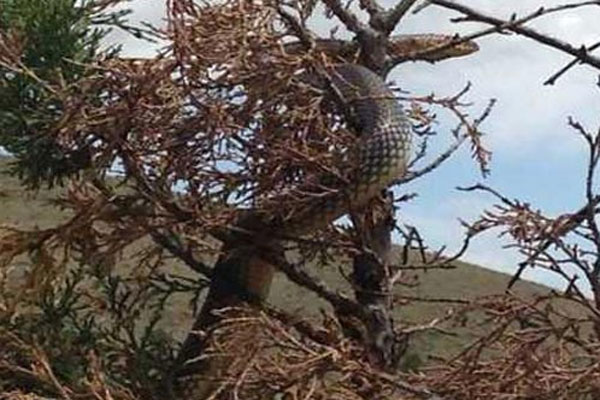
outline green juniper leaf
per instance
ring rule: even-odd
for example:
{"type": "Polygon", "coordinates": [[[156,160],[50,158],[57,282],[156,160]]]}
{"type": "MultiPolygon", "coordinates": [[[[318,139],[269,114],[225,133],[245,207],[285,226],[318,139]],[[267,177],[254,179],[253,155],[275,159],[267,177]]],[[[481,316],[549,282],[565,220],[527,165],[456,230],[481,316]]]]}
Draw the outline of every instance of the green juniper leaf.
{"type": "MultiPolygon", "coordinates": [[[[61,183],[68,177],[78,173],[89,166],[90,161],[85,150],[62,148],[52,137],[52,129],[62,116],[62,100],[55,97],[44,83],[54,84],[59,81],[72,85],[87,74],[83,64],[90,63],[100,55],[100,44],[114,26],[124,29],[126,11],[100,11],[102,2],[95,0],[0,0],[0,40],[16,36],[22,49],[18,59],[32,74],[0,66],[0,146],[16,157],[8,172],[21,178],[27,187],[36,189],[43,185],[50,187],[61,183]]],[[[119,47],[105,49],[102,54],[108,57],[118,55],[119,47]]]]}

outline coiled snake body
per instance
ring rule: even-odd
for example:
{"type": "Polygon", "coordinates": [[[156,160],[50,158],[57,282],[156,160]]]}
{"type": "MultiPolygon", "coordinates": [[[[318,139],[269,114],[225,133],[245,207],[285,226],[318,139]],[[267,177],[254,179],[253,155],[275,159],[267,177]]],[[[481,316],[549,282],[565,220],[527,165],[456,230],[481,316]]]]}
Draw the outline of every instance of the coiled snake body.
{"type": "MultiPolygon", "coordinates": [[[[354,119],[355,129],[359,132],[358,155],[358,164],[354,182],[350,184],[349,202],[354,207],[360,207],[405,172],[410,150],[411,138],[411,128],[405,113],[396,99],[394,94],[379,76],[363,66],[352,64],[341,64],[334,67],[331,77],[331,84],[339,93],[354,119]]],[[[343,209],[335,209],[331,215],[335,218],[347,210],[343,209]]]]}
{"type": "MultiPolygon", "coordinates": [[[[378,75],[363,66],[348,63],[332,65],[325,74],[327,82],[317,79],[312,83],[330,87],[326,90],[333,92],[353,128],[359,136],[356,146],[353,170],[347,183],[341,187],[328,187],[328,192],[313,197],[308,204],[289,210],[290,215],[280,216],[288,212],[285,196],[276,196],[264,202],[272,205],[266,209],[281,209],[286,210],[280,214],[265,213],[251,209],[243,213],[235,225],[245,231],[260,232],[264,236],[302,236],[324,227],[331,222],[347,212],[349,208],[360,208],[383,189],[404,173],[410,149],[411,139],[411,128],[406,116],[391,90],[378,75]]],[[[315,190],[309,185],[301,190],[310,192],[315,190]]]]}
{"type": "MultiPolygon", "coordinates": [[[[322,228],[348,211],[350,207],[354,209],[362,207],[372,198],[405,173],[411,145],[411,129],[407,117],[392,91],[380,76],[367,68],[355,63],[359,49],[357,42],[329,39],[315,40],[315,50],[343,62],[334,65],[325,72],[327,82],[311,76],[308,80],[311,84],[332,92],[344,109],[344,114],[351,119],[351,124],[358,135],[356,164],[350,182],[333,195],[316,198],[313,202],[299,210],[293,210],[293,217],[284,221],[277,220],[276,216],[260,214],[251,209],[240,217],[236,226],[248,231],[261,231],[268,235],[301,236],[322,228]]],[[[476,44],[468,41],[452,46],[443,47],[452,41],[451,37],[435,34],[397,35],[389,39],[387,46],[391,67],[403,61],[412,60],[438,61],[447,58],[470,54],[478,49],[476,44]],[[430,51],[439,47],[441,51],[430,51]]],[[[306,49],[300,42],[284,45],[285,52],[299,55],[306,49]]],[[[285,202],[285,198],[275,196],[272,202],[285,202]]]]}
{"type": "MultiPolygon", "coordinates": [[[[391,90],[379,75],[362,66],[348,62],[334,65],[326,71],[328,85],[348,111],[358,135],[358,161],[353,180],[333,197],[311,203],[302,210],[290,221],[283,226],[272,229],[270,216],[261,215],[252,210],[241,216],[236,226],[246,233],[225,242],[222,255],[215,267],[211,289],[193,328],[200,331],[215,322],[214,309],[238,304],[240,300],[264,300],[268,294],[274,270],[270,263],[261,258],[261,253],[266,247],[268,252],[278,234],[304,235],[325,226],[348,211],[349,206],[355,208],[363,206],[395,180],[405,173],[409,156],[411,139],[411,128],[407,117],[391,90]]],[[[433,61],[469,54],[477,50],[477,46],[469,41],[444,50],[440,53],[422,51],[451,42],[451,37],[440,35],[407,35],[391,38],[388,51],[392,64],[407,60],[422,60],[433,61]]],[[[344,60],[350,60],[352,55],[356,53],[357,45],[352,42],[324,40],[316,42],[318,49],[344,60]]],[[[183,345],[180,356],[183,360],[195,357],[201,353],[203,345],[200,339],[191,334],[183,345]]],[[[196,369],[192,363],[179,372],[184,375],[196,369]]],[[[302,47],[290,44],[285,51],[300,51],[302,47]]]]}

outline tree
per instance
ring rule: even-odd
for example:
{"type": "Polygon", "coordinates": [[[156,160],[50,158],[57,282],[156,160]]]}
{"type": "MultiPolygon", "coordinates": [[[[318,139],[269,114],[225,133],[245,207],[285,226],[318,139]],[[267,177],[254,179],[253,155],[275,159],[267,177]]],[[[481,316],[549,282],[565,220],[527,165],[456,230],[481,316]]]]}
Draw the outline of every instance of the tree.
{"type": "MultiPolygon", "coordinates": [[[[510,307],[491,329],[492,337],[429,374],[415,376],[397,371],[412,334],[437,326],[412,327],[392,319],[394,285],[401,282],[404,270],[445,268],[453,264],[476,234],[513,220],[493,214],[468,227],[463,248],[450,257],[426,247],[416,229],[395,226],[394,207],[412,195],[394,199],[387,191],[357,209],[348,208],[353,226],[338,226],[326,218],[326,225],[308,229],[311,236],[290,234],[289,226],[315,216],[298,212],[344,191],[352,177],[357,130],[352,108],[336,90],[331,64],[353,60],[384,77],[395,64],[408,58],[435,59],[474,52],[473,38],[511,30],[576,56],[578,61],[597,66],[595,57],[522,26],[538,16],[587,3],[539,11],[524,18],[502,21],[454,3],[434,0],[430,3],[456,10],[470,18],[493,26],[465,37],[436,37],[433,46],[400,53],[396,45],[404,41],[389,36],[415,1],[404,0],[388,11],[370,0],[359,3],[369,17],[365,23],[335,0],[323,1],[329,13],[356,35],[356,42],[317,41],[306,25],[317,4],[313,1],[292,3],[232,1],[202,6],[186,0],[169,1],[168,29],[157,33],[171,43],[155,60],[127,60],[96,51],[101,35],[85,22],[112,3],[55,2],[77,29],[52,30],[67,43],[45,40],[39,46],[28,39],[39,33],[22,27],[56,27],[57,19],[44,17],[40,3],[10,2],[14,13],[43,23],[12,24],[7,12],[2,25],[2,89],[17,94],[4,105],[0,139],[18,158],[17,170],[31,186],[69,179],[68,190],[58,203],[71,213],[64,223],[49,229],[29,231],[4,226],[0,235],[0,266],[7,267],[18,256],[27,255],[29,285],[2,289],[4,358],[8,360],[3,371],[20,374],[6,385],[9,390],[66,396],[72,394],[138,398],[180,397],[187,389],[200,399],[208,396],[262,398],[287,395],[329,398],[418,397],[460,394],[465,382],[472,384],[489,365],[481,350],[508,339],[515,320],[539,324],[539,316],[549,317],[537,308],[518,308],[510,297],[468,304],[487,313],[510,307]],[[329,303],[332,311],[318,325],[267,303],[269,287],[275,269],[329,303]],[[192,330],[179,348],[176,339],[167,337],[157,328],[177,293],[192,294],[194,306],[208,289],[192,330]],[[336,292],[305,267],[315,257],[326,263],[339,258],[352,259],[351,287],[354,297],[336,292]],[[399,229],[404,239],[402,256],[392,264],[390,230],[399,229]],[[50,53],[53,63],[35,68],[50,53]],[[25,4],[38,5],[35,14],[25,4]]],[[[467,141],[482,172],[486,172],[489,153],[482,145],[479,127],[491,110],[492,102],[471,119],[461,98],[468,89],[443,99],[431,96],[403,98],[419,144],[409,172],[394,183],[417,179],[442,164],[467,141]],[[458,121],[450,148],[438,155],[425,157],[439,110],[453,114],[458,121]]],[[[534,373],[515,380],[516,368],[503,383],[513,389],[533,384],[534,373]]],[[[492,371],[500,374],[522,347],[510,347],[492,371]]],[[[471,385],[471,398],[489,397],[495,385],[471,385]]],[[[586,379],[581,394],[593,393],[594,379],[586,379]]],[[[597,373],[587,364],[586,375],[568,375],[574,381],[597,373]]],[[[597,312],[582,295],[576,301],[597,312]]],[[[593,195],[581,215],[595,207],[593,195]]],[[[579,348],[590,349],[597,337],[579,348]]],[[[545,231],[534,240],[547,240],[545,231]]]]}
{"type": "MultiPolygon", "coordinates": [[[[68,149],[58,143],[47,134],[58,122],[62,115],[62,101],[56,96],[61,84],[70,84],[79,80],[86,74],[86,64],[98,58],[101,41],[108,32],[107,28],[112,24],[128,29],[123,20],[127,12],[105,12],[119,1],[108,1],[102,2],[87,0],[78,3],[72,0],[46,1],[3,0],[0,4],[0,28],[2,32],[2,86],[0,94],[2,115],[0,121],[0,145],[17,157],[12,171],[20,176],[24,182],[34,188],[44,183],[50,186],[67,178],[88,165],[90,153],[88,149],[91,144],[81,137],[77,145],[68,149]]],[[[104,55],[109,58],[117,54],[118,48],[106,50],[104,55]]]]}

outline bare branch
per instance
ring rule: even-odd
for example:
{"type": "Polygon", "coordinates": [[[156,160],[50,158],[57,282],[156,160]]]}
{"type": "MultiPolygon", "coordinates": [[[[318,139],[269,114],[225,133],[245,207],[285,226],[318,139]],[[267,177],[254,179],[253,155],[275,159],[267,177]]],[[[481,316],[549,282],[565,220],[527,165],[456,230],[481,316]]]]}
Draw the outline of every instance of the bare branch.
{"type": "Polygon", "coordinates": [[[341,4],[340,0],[323,0],[323,2],[336,17],[352,32],[358,35],[364,34],[369,31],[369,27],[360,21],[358,17],[345,7],[341,4]]]}
{"type": "MultiPolygon", "coordinates": [[[[430,3],[460,12],[466,16],[466,20],[486,23],[495,26],[499,32],[504,31],[510,31],[529,38],[540,43],[576,57],[582,64],[588,64],[600,70],[600,58],[590,55],[585,47],[576,48],[565,42],[540,33],[533,29],[521,26],[524,23],[547,13],[543,8],[522,19],[516,19],[506,21],[487,15],[469,7],[447,0],[430,0],[430,3]]],[[[568,8],[591,5],[596,5],[600,4],[596,1],[587,1],[573,6],[566,6],[549,9],[553,12],[568,8]]]]}
{"type": "MultiPolygon", "coordinates": [[[[574,59],[568,63],[562,68],[554,74],[547,79],[544,83],[544,85],[552,85],[563,75],[574,66],[581,62],[579,59],[574,59]]],[[[600,47],[600,42],[598,42],[588,48],[587,51],[590,52],[595,50],[600,47]]]]}
{"type": "Polygon", "coordinates": [[[395,27],[409,10],[418,0],[400,0],[393,9],[391,9],[383,19],[383,25],[387,32],[392,32],[395,27]]]}

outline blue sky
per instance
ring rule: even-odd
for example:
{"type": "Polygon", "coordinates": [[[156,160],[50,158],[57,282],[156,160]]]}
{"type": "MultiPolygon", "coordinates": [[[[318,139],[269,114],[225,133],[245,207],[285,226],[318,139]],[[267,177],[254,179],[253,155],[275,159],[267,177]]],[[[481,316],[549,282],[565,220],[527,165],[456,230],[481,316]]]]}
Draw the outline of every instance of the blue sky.
{"type": "MultiPolygon", "coordinates": [[[[598,71],[582,66],[573,69],[553,86],[542,86],[543,81],[569,61],[568,57],[525,38],[512,35],[496,36],[479,39],[480,51],[472,56],[431,65],[423,63],[406,64],[395,69],[389,77],[399,86],[419,96],[434,92],[438,95],[453,95],[469,81],[474,84],[468,98],[475,103],[474,114],[478,113],[490,98],[497,98],[497,106],[483,126],[486,144],[493,152],[491,176],[483,181],[466,146],[443,167],[426,177],[397,191],[419,191],[419,198],[403,207],[398,216],[401,222],[418,226],[426,239],[433,245],[445,244],[455,250],[462,241],[462,230],[457,219],[473,220],[485,208],[492,205],[491,196],[455,191],[455,186],[465,186],[482,181],[506,194],[532,203],[551,215],[572,211],[583,205],[583,180],[587,154],[584,143],[566,126],[567,117],[571,114],[593,131],[599,126],[600,90],[596,85],[598,71]]],[[[589,7],[584,9],[552,15],[535,22],[535,28],[567,41],[576,46],[600,42],[600,7],[589,7]]],[[[397,33],[463,33],[472,32],[481,26],[472,23],[454,24],[448,20],[453,14],[437,8],[429,7],[423,11],[404,20],[397,33]]],[[[500,249],[500,242],[490,234],[474,243],[466,256],[466,260],[507,272],[514,271],[517,254],[500,249]]],[[[508,18],[512,12],[523,14],[543,6],[559,5],[560,1],[524,0],[519,1],[483,0],[468,0],[469,6],[499,17],[508,18]]],[[[165,12],[160,0],[134,0],[129,5],[135,11],[132,17],[133,22],[142,20],[160,24],[165,12]]],[[[152,56],[154,49],[149,45],[117,32],[111,36],[111,41],[124,43],[126,54],[133,56],[152,56]]],[[[328,34],[333,22],[322,18],[315,18],[314,29],[322,34],[328,34]]],[[[558,283],[552,277],[537,271],[529,271],[525,277],[550,284],[558,283]]],[[[441,136],[447,136],[454,123],[442,118],[439,128],[441,136]]],[[[392,6],[396,1],[386,0],[381,5],[392,6]]]]}
{"type": "MultiPolygon", "coordinates": [[[[479,40],[481,50],[472,56],[435,65],[414,64],[398,68],[392,76],[414,92],[452,93],[470,80],[473,85],[470,97],[480,108],[487,98],[496,98],[498,102],[482,129],[487,133],[486,142],[493,152],[491,176],[484,181],[478,176],[466,150],[433,174],[414,185],[422,197],[404,209],[405,219],[422,228],[434,242],[457,246],[460,239],[460,230],[456,218],[473,219],[494,200],[489,196],[458,192],[453,188],[482,181],[505,194],[532,203],[550,216],[576,210],[584,204],[584,180],[587,154],[585,144],[567,125],[567,117],[571,115],[595,131],[599,125],[600,93],[596,83],[598,73],[587,66],[575,68],[553,86],[542,86],[543,81],[569,61],[568,57],[522,37],[497,35],[479,40]]],[[[535,28],[576,45],[592,44],[600,39],[599,7],[545,17],[534,24],[535,28]]],[[[507,272],[514,271],[515,263],[520,258],[513,252],[500,249],[500,242],[491,234],[474,243],[465,259],[507,272]]],[[[424,13],[407,21],[402,30],[415,31],[435,30],[469,32],[478,27],[474,24],[453,25],[448,23],[447,13],[424,13]]],[[[526,1],[517,2],[472,0],[468,5],[494,15],[508,17],[512,11],[529,13],[543,4],[548,6],[560,4],[555,1],[526,1]]],[[[558,283],[553,277],[540,271],[529,270],[526,277],[550,284],[558,283]]]]}

